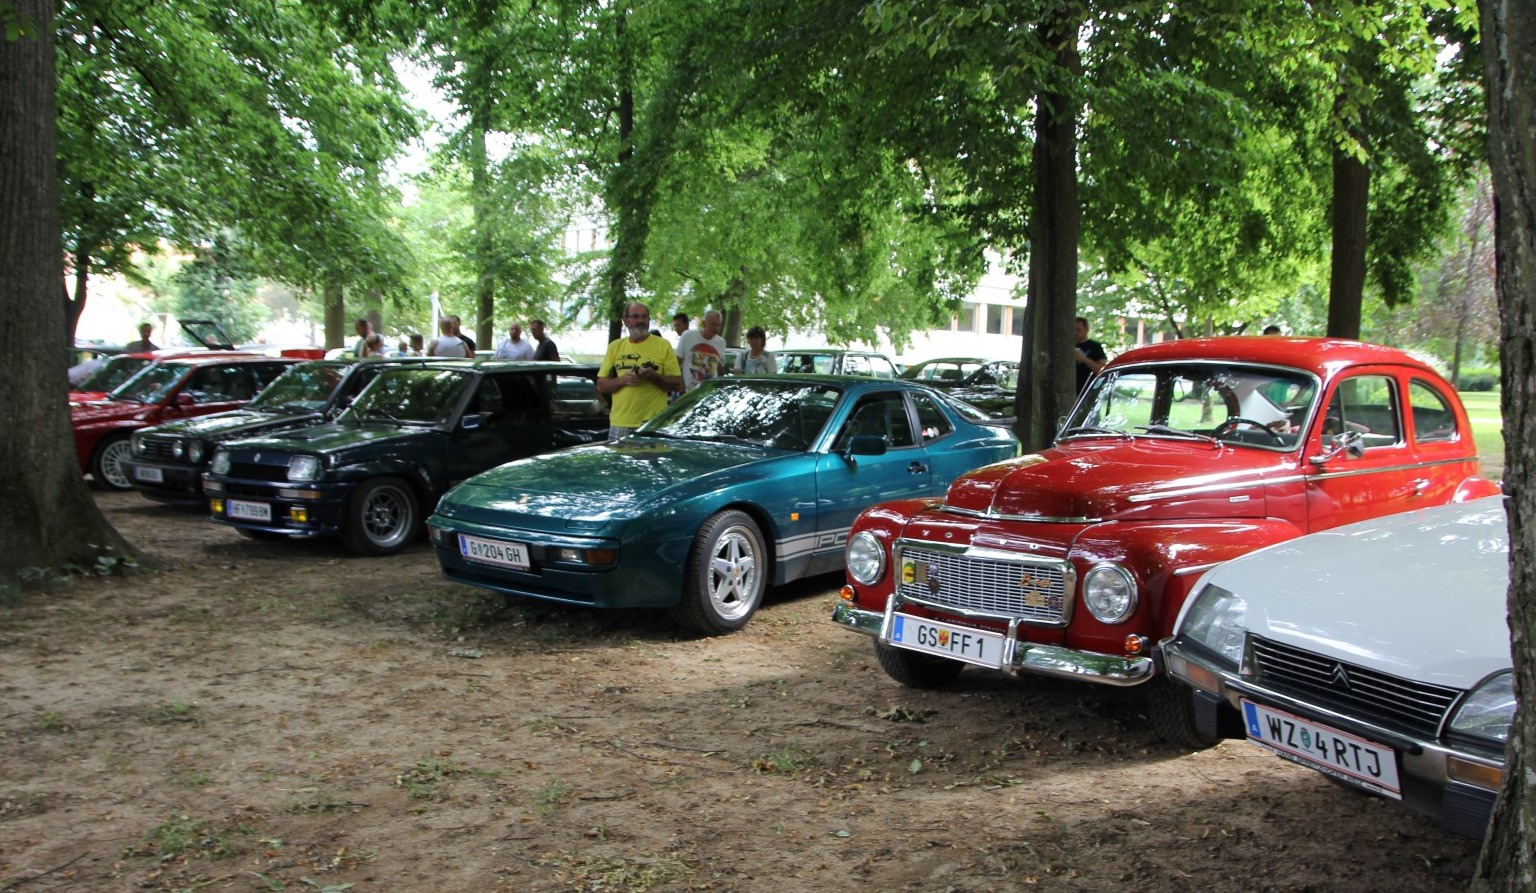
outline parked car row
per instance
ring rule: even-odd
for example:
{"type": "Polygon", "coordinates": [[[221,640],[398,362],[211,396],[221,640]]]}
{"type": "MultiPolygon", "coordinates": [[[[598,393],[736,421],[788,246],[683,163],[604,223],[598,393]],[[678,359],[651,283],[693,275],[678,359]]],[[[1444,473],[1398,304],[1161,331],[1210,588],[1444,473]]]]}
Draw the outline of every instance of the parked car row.
{"type": "Polygon", "coordinates": [[[895,682],[920,688],[948,685],[968,666],[1141,689],[1149,722],[1171,742],[1197,748],[1240,737],[1352,787],[1406,802],[1460,833],[1481,834],[1503,771],[1502,752],[1514,707],[1503,597],[1506,545],[1498,485],[1481,477],[1469,421],[1456,393],[1431,367],[1393,348],[1337,340],[1268,337],[1183,340],[1126,351],[1095,376],[1048,449],[1022,456],[1011,429],[953,394],[969,386],[1007,390],[1009,416],[1016,365],[955,357],[916,365],[901,378],[804,373],[718,378],[683,396],[629,437],[610,443],[593,367],[565,364],[414,360],[309,363],[292,369],[244,411],[137,432],[120,468],[152,499],[206,500],[213,520],[260,539],[335,535],[361,554],[395,553],[424,529],[447,578],[519,598],[598,608],[667,608],[682,625],[709,635],[740,629],[758,609],[767,586],[844,567],[846,582],[831,620],[872,639],[876,661],[895,682]],[[1457,611],[1439,607],[1454,587],[1457,611]]]}

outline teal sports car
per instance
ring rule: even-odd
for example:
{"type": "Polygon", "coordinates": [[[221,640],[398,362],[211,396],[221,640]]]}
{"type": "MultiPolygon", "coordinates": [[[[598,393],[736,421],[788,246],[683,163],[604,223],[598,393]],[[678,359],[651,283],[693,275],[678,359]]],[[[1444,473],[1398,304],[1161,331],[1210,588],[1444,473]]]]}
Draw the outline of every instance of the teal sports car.
{"type": "Polygon", "coordinates": [[[942,495],[951,480],[969,469],[1016,456],[1020,445],[1011,430],[994,424],[978,410],[918,383],[830,376],[766,376],[718,378],[685,395],[634,434],[617,442],[585,445],[510,463],[472,477],[446,493],[427,522],[431,540],[446,577],[517,597],[599,608],[668,607],[682,624],[707,635],[740,629],[758,609],[766,586],[839,569],[850,526],[861,510],[884,500],[942,495]]]}

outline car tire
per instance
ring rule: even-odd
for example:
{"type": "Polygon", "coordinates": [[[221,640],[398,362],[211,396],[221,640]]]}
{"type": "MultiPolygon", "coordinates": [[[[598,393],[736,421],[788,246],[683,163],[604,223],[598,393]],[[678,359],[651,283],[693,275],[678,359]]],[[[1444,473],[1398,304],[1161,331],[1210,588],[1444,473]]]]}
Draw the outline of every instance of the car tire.
{"type": "Polygon", "coordinates": [[[1194,715],[1194,694],[1192,689],[1163,677],[1157,677],[1143,686],[1148,715],[1155,731],[1169,743],[1178,747],[1196,750],[1208,749],[1219,743],[1223,739],[1205,734],[1197,726],[1194,715]]]}
{"type": "Polygon", "coordinates": [[[405,480],[395,477],[380,477],[363,482],[353,491],[347,503],[342,533],[343,542],[349,550],[363,555],[380,556],[395,554],[409,544],[420,530],[422,518],[416,493],[405,480]]]}
{"type": "Polygon", "coordinates": [[[693,542],[685,568],[682,598],[672,613],[681,624],[706,635],[729,633],[743,627],[758,609],[765,591],[769,572],[767,549],[758,525],[744,511],[728,510],[713,515],[702,525],[693,542]]]}
{"type": "Polygon", "coordinates": [[[963,662],[941,657],[923,654],[877,642],[875,648],[878,662],[887,675],[904,686],[919,689],[940,688],[952,683],[966,667],[963,662]]]}
{"type": "Polygon", "coordinates": [[[122,463],[131,456],[131,445],[129,437],[124,434],[105,438],[98,444],[92,455],[90,466],[91,473],[96,484],[103,489],[122,491],[132,489],[132,484],[127,472],[122,463]]]}

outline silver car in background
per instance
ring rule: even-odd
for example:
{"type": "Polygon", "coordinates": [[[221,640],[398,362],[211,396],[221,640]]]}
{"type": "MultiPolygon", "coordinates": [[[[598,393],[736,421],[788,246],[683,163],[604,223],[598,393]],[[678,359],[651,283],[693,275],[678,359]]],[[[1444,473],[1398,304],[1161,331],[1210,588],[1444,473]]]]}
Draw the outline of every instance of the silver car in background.
{"type": "Polygon", "coordinates": [[[1506,604],[1508,535],[1502,496],[1383,517],[1294,539],[1221,564],[1202,577],[1160,653],[1170,675],[1193,687],[1194,713],[1201,730],[1214,737],[1245,738],[1277,755],[1322,773],[1341,784],[1397,800],[1440,821],[1446,831],[1482,838],[1502,777],[1506,739],[1515,710],[1506,604]]]}

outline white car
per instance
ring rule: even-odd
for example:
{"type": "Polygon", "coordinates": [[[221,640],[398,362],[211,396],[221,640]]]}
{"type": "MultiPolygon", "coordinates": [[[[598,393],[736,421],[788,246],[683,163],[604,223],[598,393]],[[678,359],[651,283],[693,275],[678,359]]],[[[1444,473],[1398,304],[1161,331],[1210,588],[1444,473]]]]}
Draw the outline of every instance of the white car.
{"type": "Polygon", "coordinates": [[[1502,496],[1377,518],[1297,538],[1229,561],[1207,572],[1184,607],[1172,636],[1159,649],[1169,674],[1193,687],[1193,717],[1204,735],[1246,739],[1343,784],[1401,801],[1439,820],[1446,831],[1482,838],[1501,782],[1505,744],[1515,709],[1506,604],[1508,536],[1502,496]]]}

